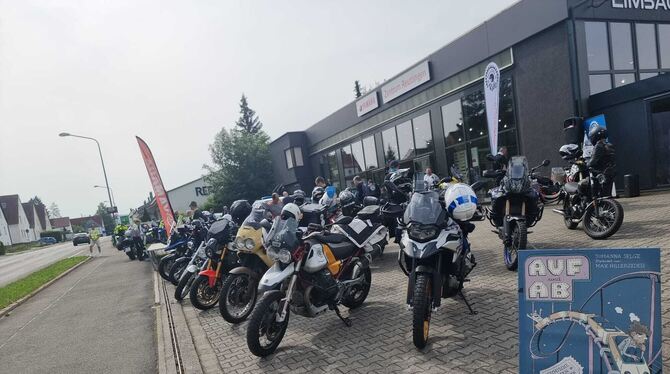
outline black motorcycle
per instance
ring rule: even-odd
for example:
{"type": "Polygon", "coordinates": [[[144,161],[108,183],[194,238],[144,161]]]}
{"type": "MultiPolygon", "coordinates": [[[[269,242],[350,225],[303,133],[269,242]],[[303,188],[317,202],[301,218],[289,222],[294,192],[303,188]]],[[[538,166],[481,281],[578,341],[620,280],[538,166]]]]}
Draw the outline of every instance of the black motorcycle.
{"type": "MultiPolygon", "coordinates": [[[[491,207],[487,209],[486,215],[494,229],[494,231],[502,241],[504,246],[503,256],[505,265],[508,270],[515,271],[518,266],[518,251],[527,249],[527,240],[528,228],[532,227],[541,219],[544,207],[540,201],[538,192],[531,187],[531,177],[538,168],[549,165],[549,160],[545,160],[539,165],[529,170],[527,159],[523,156],[515,156],[509,161],[507,170],[486,170],[483,176],[489,178],[502,179],[500,184],[489,191],[491,199],[491,207]]],[[[489,160],[493,161],[493,155],[488,155],[489,160]]]]}
{"type": "Polygon", "coordinates": [[[136,228],[132,228],[125,231],[123,238],[118,246],[118,250],[123,250],[129,258],[131,260],[136,260],[143,261],[146,256],[146,253],[143,239],[140,230],[136,228]]]}

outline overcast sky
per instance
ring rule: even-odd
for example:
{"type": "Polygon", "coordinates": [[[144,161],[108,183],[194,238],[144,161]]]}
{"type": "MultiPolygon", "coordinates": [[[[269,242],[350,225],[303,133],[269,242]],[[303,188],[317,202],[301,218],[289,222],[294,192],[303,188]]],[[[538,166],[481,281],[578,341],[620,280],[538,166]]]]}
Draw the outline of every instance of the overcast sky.
{"type": "Polygon", "coordinates": [[[190,1],[102,0],[56,1],[0,0],[0,195],[18,193],[24,202],[36,194],[48,204],[56,201],[63,215],[75,217],[92,213],[99,202],[107,199],[106,191],[92,186],[105,184],[95,143],[81,139],[57,137],[63,131],[99,138],[117,204],[123,213],[141,204],[151,187],[134,135],[140,136],[150,145],[168,190],[203,175],[202,165],[210,162],[208,146],[222,127],[230,128],[238,116],[239,97],[245,93],[273,139],[290,130],[303,130],[353,100],[353,81],[357,79],[368,85],[388,79],[512,4],[516,0],[362,1],[190,1]]]}

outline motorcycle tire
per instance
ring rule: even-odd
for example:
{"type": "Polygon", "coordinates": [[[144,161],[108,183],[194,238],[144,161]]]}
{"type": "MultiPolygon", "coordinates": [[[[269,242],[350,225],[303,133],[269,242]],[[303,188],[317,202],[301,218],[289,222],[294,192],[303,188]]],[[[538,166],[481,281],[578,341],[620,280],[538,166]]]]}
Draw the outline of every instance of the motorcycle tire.
{"type": "Polygon", "coordinates": [[[230,275],[226,278],[221,287],[221,292],[219,298],[219,310],[222,317],[228,322],[234,324],[240,323],[247,319],[253,310],[255,305],[258,293],[257,290],[257,282],[246,274],[241,274],[237,275],[230,275]],[[233,308],[241,306],[244,308],[238,313],[234,313],[233,308]],[[251,291],[249,295],[245,295],[247,291],[251,291]]]}
{"type": "Polygon", "coordinates": [[[135,260],[136,258],[136,257],[133,251],[132,250],[126,253],[130,260],[135,260]]]}
{"type": "Polygon", "coordinates": [[[613,216],[610,221],[608,227],[601,231],[596,229],[593,224],[593,219],[599,219],[594,217],[595,205],[593,204],[589,205],[585,212],[583,222],[584,230],[589,237],[596,240],[606,239],[618,231],[622,224],[624,217],[624,213],[623,208],[619,202],[610,198],[608,199],[602,199],[595,202],[600,205],[602,210],[605,207],[601,205],[607,205],[607,208],[613,216]]]}
{"type": "Polygon", "coordinates": [[[198,275],[193,282],[189,294],[192,305],[199,310],[208,310],[216,306],[220,296],[221,280],[217,280],[213,288],[209,286],[209,277],[202,275],[198,275]]]}
{"type": "Polygon", "coordinates": [[[527,248],[527,230],[526,223],[522,221],[513,221],[512,234],[512,241],[511,245],[505,245],[504,252],[504,261],[507,269],[511,271],[517,270],[518,266],[518,252],[527,248]]]}
{"type": "Polygon", "coordinates": [[[413,297],[413,342],[416,348],[423,349],[427,345],[432,308],[431,309],[432,287],[432,275],[427,273],[419,273],[416,278],[413,297]]]}
{"type": "Polygon", "coordinates": [[[195,278],[195,274],[191,273],[187,273],[182,276],[179,281],[176,287],[174,296],[177,301],[182,301],[189,293],[193,282],[195,278]]]}
{"type": "Polygon", "coordinates": [[[246,338],[248,347],[252,354],[259,357],[265,357],[274,353],[284,336],[289,322],[290,312],[290,308],[287,308],[285,319],[282,323],[277,322],[275,317],[282,305],[281,301],[285,296],[283,292],[275,291],[265,293],[259,300],[251,315],[247,330],[246,338]],[[267,337],[269,343],[265,345],[261,343],[261,337],[267,337]]]}
{"type": "Polygon", "coordinates": [[[354,309],[360,307],[365,301],[369,293],[371,284],[371,271],[369,267],[364,270],[363,276],[365,277],[365,283],[362,287],[358,286],[347,291],[346,295],[343,298],[341,303],[350,309],[354,309]]]}
{"type": "Polygon", "coordinates": [[[181,278],[181,275],[185,270],[188,266],[190,259],[186,257],[181,257],[183,258],[176,259],[169,272],[167,280],[176,286],[181,278]]]}
{"type": "Polygon", "coordinates": [[[568,213],[570,208],[570,197],[566,196],[563,203],[563,220],[565,225],[569,230],[573,230],[577,228],[578,224],[578,222],[574,222],[573,220],[568,213]]]}
{"type": "Polygon", "coordinates": [[[170,270],[176,260],[176,256],[174,253],[168,255],[161,258],[159,262],[158,269],[159,275],[164,279],[170,281],[169,276],[170,270]]]}

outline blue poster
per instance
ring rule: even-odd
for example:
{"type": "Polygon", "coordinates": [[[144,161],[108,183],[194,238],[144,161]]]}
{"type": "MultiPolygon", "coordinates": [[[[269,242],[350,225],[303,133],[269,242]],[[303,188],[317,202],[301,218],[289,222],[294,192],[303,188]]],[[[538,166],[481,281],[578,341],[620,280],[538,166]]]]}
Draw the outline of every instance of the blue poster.
{"type": "Polygon", "coordinates": [[[660,264],[660,250],[656,248],[637,249],[586,249],[528,250],[519,252],[519,354],[520,374],[599,374],[609,373],[654,374],[662,372],[662,338],[660,264]]]}
{"type": "Polygon", "coordinates": [[[590,141],[588,137],[588,133],[591,127],[595,126],[606,127],[606,122],[604,114],[600,114],[600,115],[589,118],[583,121],[583,126],[584,130],[583,149],[582,147],[584,157],[588,159],[591,157],[594,148],[590,141]]]}

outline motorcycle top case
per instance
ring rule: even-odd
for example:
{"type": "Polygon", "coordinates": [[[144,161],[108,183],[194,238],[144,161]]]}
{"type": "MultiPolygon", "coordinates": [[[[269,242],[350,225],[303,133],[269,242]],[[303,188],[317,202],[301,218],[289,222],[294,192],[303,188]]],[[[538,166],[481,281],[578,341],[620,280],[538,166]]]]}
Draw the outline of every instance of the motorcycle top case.
{"type": "Polygon", "coordinates": [[[327,210],[327,206],[315,203],[309,203],[301,206],[300,209],[303,215],[302,219],[300,220],[299,227],[308,227],[310,223],[314,224],[323,225],[325,224],[325,215],[327,210]]]}

